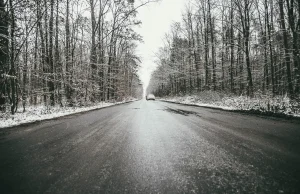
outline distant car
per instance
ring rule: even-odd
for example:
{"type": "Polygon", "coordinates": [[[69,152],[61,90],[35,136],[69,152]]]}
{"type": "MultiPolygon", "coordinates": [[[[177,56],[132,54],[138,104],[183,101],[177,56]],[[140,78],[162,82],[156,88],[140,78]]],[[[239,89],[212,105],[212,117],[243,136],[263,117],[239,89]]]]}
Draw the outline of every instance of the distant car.
{"type": "Polygon", "coordinates": [[[146,96],[146,100],[155,100],[155,96],[153,94],[149,94],[146,96]]]}

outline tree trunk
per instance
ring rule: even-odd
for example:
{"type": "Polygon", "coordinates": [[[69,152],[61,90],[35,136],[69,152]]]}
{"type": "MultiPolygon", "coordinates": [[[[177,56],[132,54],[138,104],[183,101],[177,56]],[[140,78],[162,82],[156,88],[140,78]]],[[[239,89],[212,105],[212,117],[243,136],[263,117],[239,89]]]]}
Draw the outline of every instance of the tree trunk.
{"type": "Polygon", "coordinates": [[[53,71],[55,73],[53,77],[55,82],[56,82],[57,94],[58,101],[61,107],[63,106],[62,101],[62,94],[60,93],[61,87],[62,89],[61,82],[63,78],[63,70],[62,65],[60,61],[59,41],[59,0],[57,0],[56,3],[56,13],[55,36],[55,53],[53,71]]]}
{"type": "Polygon", "coordinates": [[[281,27],[283,34],[284,47],[285,57],[286,61],[285,59],[286,70],[288,86],[288,92],[290,97],[293,98],[294,96],[293,89],[293,85],[291,75],[290,59],[289,50],[288,35],[285,24],[285,16],[284,9],[283,0],[279,0],[280,19],[281,27]]]}
{"type": "MultiPolygon", "coordinates": [[[[268,43],[270,54],[269,52],[270,60],[271,75],[272,89],[272,94],[275,95],[275,82],[274,67],[273,52],[273,48],[271,38],[271,26],[269,18],[269,11],[268,4],[268,0],[265,0],[265,14],[267,27],[267,31],[268,35],[267,34],[268,41],[269,45],[268,43]]],[[[272,14],[271,17],[273,17],[272,14]]]]}
{"type": "Polygon", "coordinates": [[[54,71],[53,54],[53,46],[54,22],[54,0],[51,0],[51,4],[50,5],[51,9],[50,12],[49,29],[49,71],[50,75],[49,79],[48,84],[50,95],[50,105],[53,106],[55,105],[55,97],[54,76],[55,72],[54,71]]]}
{"type": "Polygon", "coordinates": [[[90,0],[91,18],[92,27],[91,32],[91,51],[90,62],[92,70],[91,74],[92,80],[92,92],[93,90],[92,97],[92,101],[95,102],[96,98],[96,92],[95,88],[96,82],[96,75],[97,69],[96,62],[97,64],[96,45],[96,26],[95,9],[95,4],[94,0],[90,0]]]}
{"type": "MultiPolygon", "coordinates": [[[[294,10],[296,6],[295,5],[294,0],[286,0],[287,8],[288,12],[287,16],[288,15],[289,26],[291,30],[292,34],[293,41],[292,47],[293,45],[293,59],[295,71],[295,94],[299,94],[300,90],[300,61],[299,42],[298,38],[300,31],[300,18],[298,18],[298,20],[296,23],[295,18],[296,18],[295,15],[294,10]]],[[[300,5],[298,5],[298,8],[300,8],[300,5]]],[[[300,14],[299,16],[297,17],[300,17],[300,14]]],[[[300,3],[299,1],[298,4],[300,3]]]]}
{"type": "Polygon", "coordinates": [[[66,92],[66,96],[68,104],[68,106],[73,106],[72,93],[72,70],[70,58],[70,29],[69,12],[70,0],[66,0],[66,21],[65,25],[66,37],[65,57],[66,59],[66,88],[65,86],[66,92]]]}
{"type": "Polygon", "coordinates": [[[4,74],[7,74],[9,70],[8,62],[9,56],[9,45],[8,34],[9,36],[8,29],[8,14],[5,9],[6,5],[7,4],[3,1],[5,0],[0,0],[0,34],[4,35],[0,37],[0,48],[1,46],[0,53],[0,111],[5,111],[5,107],[7,96],[7,88],[8,86],[7,79],[4,74]]]}
{"type": "MultiPolygon", "coordinates": [[[[25,42],[25,48],[24,59],[23,76],[23,85],[22,90],[23,88],[22,94],[22,98],[23,112],[27,111],[26,110],[27,93],[28,92],[27,87],[27,76],[28,60],[28,39],[26,39],[25,42]]],[[[25,27],[25,31],[27,37],[28,35],[28,23],[26,23],[25,27]]],[[[27,20],[27,16],[25,12],[24,17],[26,22],[27,20]]]]}
{"type": "Polygon", "coordinates": [[[11,107],[11,113],[14,114],[15,114],[16,109],[17,105],[17,98],[16,81],[17,77],[16,76],[15,57],[15,17],[14,13],[13,0],[9,0],[10,10],[11,27],[10,36],[11,45],[10,52],[10,70],[9,75],[11,76],[10,80],[11,94],[11,103],[10,101],[11,107]]]}
{"type": "Polygon", "coordinates": [[[210,16],[208,16],[210,28],[211,42],[211,52],[212,62],[213,78],[213,89],[215,92],[216,88],[216,64],[215,49],[214,32],[214,24],[213,19],[211,13],[211,5],[210,0],[208,0],[208,15],[210,16]]]}
{"type": "Polygon", "coordinates": [[[233,20],[233,5],[232,0],[231,0],[231,4],[230,17],[230,48],[231,52],[230,57],[231,55],[230,62],[230,88],[232,93],[235,93],[234,86],[234,78],[233,74],[234,58],[234,37],[233,20]]]}

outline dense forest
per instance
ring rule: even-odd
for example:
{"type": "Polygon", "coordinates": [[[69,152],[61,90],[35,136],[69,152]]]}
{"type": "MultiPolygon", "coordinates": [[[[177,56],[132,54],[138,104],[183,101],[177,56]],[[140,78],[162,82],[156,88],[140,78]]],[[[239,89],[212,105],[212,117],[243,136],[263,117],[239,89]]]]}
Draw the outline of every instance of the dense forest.
{"type": "Polygon", "coordinates": [[[164,45],[157,55],[158,68],[153,74],[147,91],[161,97],[165,96],[186,95],[204,91],[214,91],[232,95],[243,95],[251,98],[257,96],[286,96],[297,101],[300,91],[300,1],[290,0],[225,0],[221,1],[213,0],[190,0],[186,5],[185,11],[182,15],[182,21],[173,24],[169,33],[165,35],[164,45]]]}
{"type": "Polygon", "coordinates": [[[22,107],[25,112],[27,106],[41,104],[48,106],[82,106],[103,101],[119,101],[129,97],[139,97],[142,93],[142,86],[137,75],[140,60],[135,51],[138,42],[141,41],[141,37],[134,31],[134,27],[141,23],[136,17],[137,8],[148,3],[139,1],[140,5],[135,5],[134,0],[120,0],[116,1],[104,0],[0,0],[0,105],[1,111],[15,113],[18,107],[22,107]]]}

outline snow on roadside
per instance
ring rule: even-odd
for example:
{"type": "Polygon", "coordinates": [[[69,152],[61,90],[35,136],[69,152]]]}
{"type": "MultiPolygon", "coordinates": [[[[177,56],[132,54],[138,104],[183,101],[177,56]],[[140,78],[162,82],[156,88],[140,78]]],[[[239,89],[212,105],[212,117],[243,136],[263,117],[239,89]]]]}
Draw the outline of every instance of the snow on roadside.
{"type": "Polygon", "coordinates": [[[102,108],[124,103],[129,102],[135,101],[137,99],[131,99],[129,100],[120,102],[110,103],[106,102],[102,102],[96,105],[85,107],[62,107],[56,106],[54,107],[36,106],[27,107],[25,112],[22,112],[21,108],[13,115],[9,114],[5,113],[7,114],[0,115],[0,129],[9,127],[16,126],[27,123],[32,123],[38,121],[46,120],[60,117],[73,114],[102,108]]]}
{"type": "Polygon", "coordinates": [[[258,111],[264,113],[264,112],[288,115],[289,116],[300,117],[300,102],[296,102],[292,101],[287,97],[261,98],[258,97],[254,98],[250,98],[246,96],[222,96],[215,93],[205,93],[207,94],[198,95],[184,96],[170,97],[160,98],[160,100],[189,105],[193,105],[205,107],[217,108],[225,110],[233,110],[254,111],[258,111]]]}
{"type": "Polygon", "coordinates": [[[225,110],[237,110],[234,107],[230,106],[225,106],[218,103],[204,103],[198,102],[193,100],[193,97],[190,96],[185,98],[181,97],[164,98],[159,98],[159,100],[161,100],[171,102],[183,104],[188,105],[193,105],[205,107],[215,108],[219,108],[225,110]]]}

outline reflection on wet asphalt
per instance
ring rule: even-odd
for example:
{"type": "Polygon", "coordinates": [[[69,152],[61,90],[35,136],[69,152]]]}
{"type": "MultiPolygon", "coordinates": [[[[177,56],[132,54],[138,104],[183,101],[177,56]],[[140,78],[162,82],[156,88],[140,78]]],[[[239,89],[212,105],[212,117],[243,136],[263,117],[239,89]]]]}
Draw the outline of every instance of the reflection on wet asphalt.
{"type": "Polygon", "coordinates": [[[180,105],[156,101],[141,101],[70,116],[59,119],[0,131],[0,190],[4,193],[299,193],[300,173],[300,122],[296,120],[286,120],[275,118],[267,118],[204,108],[180,105]]]}

